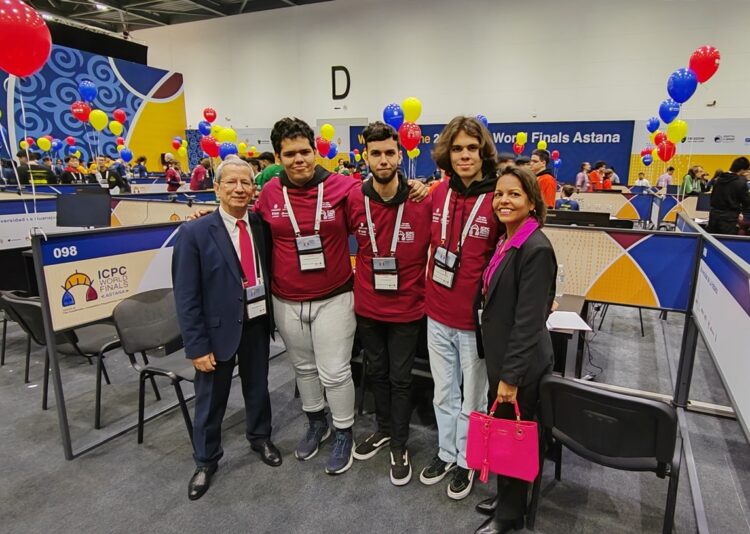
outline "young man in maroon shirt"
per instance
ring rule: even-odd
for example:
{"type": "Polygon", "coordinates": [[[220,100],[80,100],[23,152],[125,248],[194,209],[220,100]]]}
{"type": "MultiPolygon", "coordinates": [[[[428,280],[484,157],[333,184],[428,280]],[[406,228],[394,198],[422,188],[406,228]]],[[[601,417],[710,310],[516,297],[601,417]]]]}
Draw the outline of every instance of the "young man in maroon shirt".
{"type": "Polygon", "coordinates": [[[457,500],[466,497],[472,490],[474,472],[466,467],[466,443],[469,415],[473,410],[486,411],[488,386],[485,364],[479,359],[477,350],[473,304],[482,272],[497,243],[499,230],[492,208],[492,200],[496,179],[495,163],[496,150],[488,130],[475,118],[459,116],[453,119],[443,130],[433,152],[437,165],[450,173],[450,179],[440,184],[432,195],[432,253],[427,272],[426,293],[426,311],[428,318],[428,345],[431,370],[435,384],[433,402],[438,427],[439,451],[420,475],[421,482],[428,485],[437,484],[453,469],[453,476],[447,491],[449,497],[457,500]]]}
{"type": "Polygon", "coordinates": [[[424,315],[424,280],[430,236],[431,204],[429,198],[420,202],[410,201],[407,179],[399,170],[402,159],[397,133],[392,127],[381,122],[370,123],[363,133],[371,177],[348,195],[349,223],[358,243],[354,291],[355,310],[359,337],[367,359],[367,372],[375,397],[377,430],[355,448],[354,457],[359,460],[369,459],[390,443],[390,478],[393,485],[402,486],[410,481],[412,472],[407,445],[411,412],[410,396],[412,379],[411,374],[416,352],[421,321],[424,315]]]}

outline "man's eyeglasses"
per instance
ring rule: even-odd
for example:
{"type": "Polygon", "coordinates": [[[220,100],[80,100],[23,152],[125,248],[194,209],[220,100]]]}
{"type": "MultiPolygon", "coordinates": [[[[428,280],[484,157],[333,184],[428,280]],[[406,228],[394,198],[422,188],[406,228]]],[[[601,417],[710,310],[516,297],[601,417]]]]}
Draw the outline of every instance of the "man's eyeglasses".
{"type": "Polygon", "coordinates": [[[238,185],[240,185],[242,189],[248,190],[253,188],[254,184],[252,181],[247,181],[243,180],[239,181],[233,180],[223,181],[222,180],[221,185],[229,190],[233,190],[237,188],[238,185]]]}

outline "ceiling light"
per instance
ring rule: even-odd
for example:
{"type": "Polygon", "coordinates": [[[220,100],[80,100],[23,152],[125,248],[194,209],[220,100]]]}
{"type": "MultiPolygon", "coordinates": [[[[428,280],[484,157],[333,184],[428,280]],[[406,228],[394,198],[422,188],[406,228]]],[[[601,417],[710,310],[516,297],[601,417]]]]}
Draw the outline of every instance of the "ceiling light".
{"type": "Polygon", "coordinates": [[[110,9],[109,7],[98,3],[95,4],[97,10],[102,11],[106,11],[110,9]]]}

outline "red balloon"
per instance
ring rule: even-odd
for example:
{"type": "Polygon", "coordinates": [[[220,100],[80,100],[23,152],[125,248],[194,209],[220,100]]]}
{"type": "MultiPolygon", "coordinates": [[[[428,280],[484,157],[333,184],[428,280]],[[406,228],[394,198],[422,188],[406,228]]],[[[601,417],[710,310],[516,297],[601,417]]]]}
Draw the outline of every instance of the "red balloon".
{"type": "Polygon", "coordinates": [[[66,137],[65,141],[67,144],[67,145],[71,146],[75,145],[75,138],[71,136],[67,136],[69,137],[66,137]]]}
{"type": "Polygon", "coordinates": [[[674,143],[668,140],[666,140],[658,144],[657,149],[657,155],[664,163],[672,159],[676,152],[676,147],[674,143]]]}
{"type": "Polygon", "coordinates": [[[113,112],[113,116],[114,120],[115,120],[121,124],[125,125],[124,124],[127,119],[127,118],[126,114],[124,110],[120,108],[118,108],[113,112]]]}
{"type": "Polygon", "coordinates": [[[51,142],[54,139],[53,136],[52,136],[48,134],[48,135],[43,136],[43,138],[47,139],[51,142]]]}
{"type": "Polygon", "coordinates": [[[553,161],[559,159],[560,154],[558,150],[553,150],[550,155],[553,161]]]}
{"type": "Polygon", "coordinates": [[[316,139],[316,147],[320,155],[324,157],[326,156],[330,150],[330,142],[319,135],[316,139]]]}
{"type": "Polygon", "coordinates": [[[524,149],[525,144],[515,143],[513,145],[513,150],[516,155],[518,155],[522,153],[524,149]]]}
{"type": "Polygon", "coordinates": [[[215,138],[209,135],[201,138],[200,145],[202,150],[212,157],[218,157],[219,153],[219,146],[215,138]]]}
{"type": "Polygon", "coordinates": [[[171,144],[172,144],[172,147],[176,150],[180,148],[181,146],[181,145],[180,141],[176,140],[173,140],[171,144]]]}
{"type": "Polygon", "coordinates": [[[408,151],[417,147],[421,139],[421,128],[416,123],[410,122],[404,122],[399,129],[399,138],[403,147],[408,151]]]}
{"type": "Polygon", "coordinates": [[[34,145],[35,143],[35,141],[33,137],[27,137],[26,140],[30,147],[34,145]]]}
{"type": "Polygon", "coordinates": [[[116,144],[120,146],[125,144],[125,141],[123,137],[117,137],[116,140],[116,144]]]}
{"type": "Polygon", "coordinates": [[[359,150],[355,148],[353,151],[354,154],[359,154],[360,152],[359,150]]]}
{"type": "Polygon", "coordinates": [[[41,69],[49,57],[52,45],[50,32],[42,16],[35,10],[20,0],[4,0],[0,12],[0,69],[19,77],[27,77],[41,69]]]}
{"type": "Polygon", "coordinates": [[[91,110],[90,106],[86,103],[82,101],[75,101],[71,106],[71,112],[75,118],[82,122],[86,122],[88,121],[91,110]]]}
{"type": "Polygon", "coordinates": [[[647,148],[642,149],[640,153],[640,156],[643,157],[647,155],[651,154],[653,149],[651,148],[645,147],[647,148]]]}
{"type": "Polygon", "coordinates": [[[720,58],[720,52],[715,48],[706,44],[694,51],[689,60],[689,68],[693,70],[696,74],[697,78],[700,83],[704,83],[714,75],[719,68],[720,58]]]}
{"type": "Polygon", "coordinates": [[[216,119],[217,115],[216,111],[212,108],[208,107],[204,109],[203,113],[204,119],[210,123],[213,123],[216,119]]]}
{"type": "Polygon", "coordinates": [[[664,142],[668,140],[667,134],[663,132],[659,132],[654,138],[654,141],[657,146],[664,142]]]}

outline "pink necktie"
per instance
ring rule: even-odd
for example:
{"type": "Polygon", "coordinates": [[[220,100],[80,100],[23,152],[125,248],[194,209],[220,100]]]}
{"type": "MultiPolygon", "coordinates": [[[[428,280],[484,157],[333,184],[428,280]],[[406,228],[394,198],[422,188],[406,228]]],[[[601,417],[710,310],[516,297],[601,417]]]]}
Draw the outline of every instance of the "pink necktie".
{"type": "Polygon", "coordinates": [[[239,228],[239,237],[240,261],[245,278],[249,287],[253,286],[257,283],[255,271],[255,260],[252,242],[247,229],[247,223],[243,220],[238,220],[237,225],[239,228]]]}

